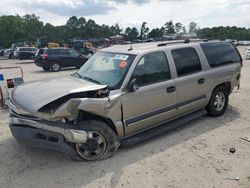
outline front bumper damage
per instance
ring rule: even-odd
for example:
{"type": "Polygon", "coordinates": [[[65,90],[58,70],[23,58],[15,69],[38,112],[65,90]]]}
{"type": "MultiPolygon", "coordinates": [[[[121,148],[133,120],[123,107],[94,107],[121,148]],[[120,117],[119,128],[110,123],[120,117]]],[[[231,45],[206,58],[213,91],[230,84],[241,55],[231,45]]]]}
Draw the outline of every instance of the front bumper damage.
{"type": "Polygon", "coordinates": [[[21,117],[15,114],[11,113],[9,119],[9,123],[10,129],[14,137],[21,143],[25,145],[46,149],[55,150],[64,153],[68,155],[72,158],[77,158],[77,154],[75,150],[72,146],[72,143],[80,142],[84,143],[87,139],[87,134],[85,131],[77,129],[77,127],[72,127],[71,123],[70,125],[65,123],[57,122],[49,122],[31,119],[32,118],[21,117]]]}

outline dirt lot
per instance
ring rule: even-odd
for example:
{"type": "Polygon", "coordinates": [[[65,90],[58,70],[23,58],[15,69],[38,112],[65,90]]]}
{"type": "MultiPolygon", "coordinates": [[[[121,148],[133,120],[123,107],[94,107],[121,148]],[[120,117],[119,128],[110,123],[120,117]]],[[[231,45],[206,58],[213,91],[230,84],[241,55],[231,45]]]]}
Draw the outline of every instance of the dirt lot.
{"type": "MultiPolygon", "coordinates": [[[[180,188],[184,187],[197,188],[234,188],[239,187],[250,188],[250,142],[241,140],[240,137],[250,137],[250,61],[245,59],[242,71],[241,88],[239,92],[231,95],[228,109],[225,115],[218,118],[204,117],[186,125],[143,143],[126,149],[122,148],[111,158],[106,160],[95,162],[83,162],[81,163],[70,161],[59,153],[28,148],[18,144],[11,134],[8,127],[8,111],[0,110],[0,187],[20,187],[18,188],[37,187],[43,188],[51,187],[55,188],[59,187],[63,187],[67,188],[72,187],[78,188],[83,187],[127,187],[180,188]],[[222,177],[240,177],[239,181],[225,179],[222,177]],[[235,147],[236,151],[233,155],[228,151],[231,147],[235,147]]],[[[52,73],[44,72],[31,62],[25,61],[0,60],[0,66],[13,65],[23,66],[25,74],[25,81],[28,81],[61,76],[68,75],[76,70],[66,70],[59,73],[52,73]]],[[[240,47],[241,53],[245,47],[240,47]]]]}

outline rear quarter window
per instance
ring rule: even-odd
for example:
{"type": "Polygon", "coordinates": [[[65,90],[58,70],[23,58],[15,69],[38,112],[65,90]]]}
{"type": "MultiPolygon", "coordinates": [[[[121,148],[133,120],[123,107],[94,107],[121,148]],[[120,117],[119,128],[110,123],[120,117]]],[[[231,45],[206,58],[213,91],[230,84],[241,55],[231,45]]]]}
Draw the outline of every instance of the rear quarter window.
{"type": "Polygon", "coordinates": [[[55,49],[49,49],[47,50],[43,53],[47,53],[49,55],[56,55],[57,54],[57,50],[55,49]]]}
{"type": "Polygon", "coordinates": [[[212,67],[216,67],[234,63],[241,63],[242,61],[242,60],[238,52],[234,46],[230,43],[220,43],[216,42],[218,43],[202,43],[201,46],[204,52],[210,66],[212,67]]]}

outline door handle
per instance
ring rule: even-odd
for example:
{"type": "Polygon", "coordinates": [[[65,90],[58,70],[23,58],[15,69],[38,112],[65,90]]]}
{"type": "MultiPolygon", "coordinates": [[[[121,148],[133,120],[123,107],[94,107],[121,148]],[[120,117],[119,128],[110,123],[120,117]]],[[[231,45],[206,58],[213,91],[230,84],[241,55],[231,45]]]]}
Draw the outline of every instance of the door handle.
{"type": "Polygon", "coordinates": [[[205,83],[205,79],[203,78],[202,78],[198,80],[198,84],[202,84],[205,83]]]}
{"type": "Polygon", "coordinates": [[[171,93],[176,91],[176,87],[175,86],[171,86],[167,88],[167,93],[171,93]]]}

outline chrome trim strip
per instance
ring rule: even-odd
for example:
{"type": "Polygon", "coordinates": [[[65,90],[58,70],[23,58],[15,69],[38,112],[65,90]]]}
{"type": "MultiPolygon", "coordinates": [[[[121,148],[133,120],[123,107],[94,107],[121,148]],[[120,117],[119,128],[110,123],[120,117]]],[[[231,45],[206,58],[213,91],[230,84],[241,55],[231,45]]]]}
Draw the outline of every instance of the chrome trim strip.
{"type": "Polygon", "coordinates": [[[136,122],[149,118],[153,117],[171,110],[180,108],[184,106],[189,105],[191,103],[196,102],[200,100],[206,99],[206,95],[201,95],[203,96],[196,97],[192,99],[182,102],[172,105],[168,106],[158,109],[154,110],[150,112],[147,112],[143,114],[141,114],[137,116],[130,118],[126,120],[125,121],[126,126],[130,126],[130,125],[135,123],[136,122]]]}

